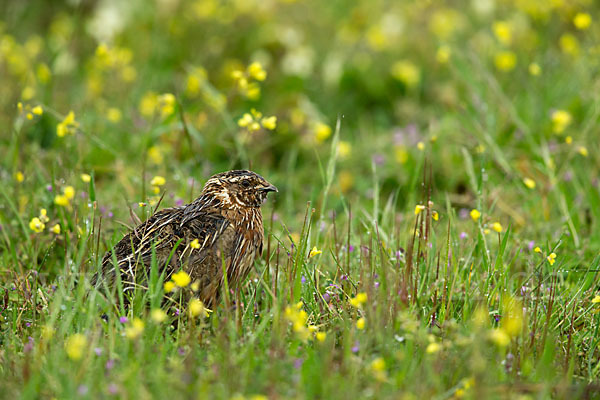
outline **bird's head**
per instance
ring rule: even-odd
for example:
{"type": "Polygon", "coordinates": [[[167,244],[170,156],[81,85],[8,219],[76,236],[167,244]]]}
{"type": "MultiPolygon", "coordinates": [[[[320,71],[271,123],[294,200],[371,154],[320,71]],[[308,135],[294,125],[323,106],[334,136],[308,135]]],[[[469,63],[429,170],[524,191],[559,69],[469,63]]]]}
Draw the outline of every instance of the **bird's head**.
{"type": "Polygon", "coordinates": [[[209,195],[213,196],[219,200],[222,206],[237,207],[260,207],[266,200],[268,192],[278,192],[277,188],[264,179],[263,177],[249,170],[233,170],[213,175],[206,183],[202,192],[203,195],[209,195]]]}

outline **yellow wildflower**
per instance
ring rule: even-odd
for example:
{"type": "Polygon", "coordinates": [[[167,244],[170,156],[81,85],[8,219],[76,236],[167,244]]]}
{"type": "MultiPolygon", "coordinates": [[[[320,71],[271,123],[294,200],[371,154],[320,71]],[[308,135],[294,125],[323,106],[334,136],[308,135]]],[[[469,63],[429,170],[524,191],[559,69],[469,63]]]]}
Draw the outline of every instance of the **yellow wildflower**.
{"type": "Polygon", "coordinates": [[[390,72],[393,78],[403,83],[406,87],[410,88],[414,88],[419,84],[421,77],[421,73],[419,69],[416,65],[409,61],[403,60],[394,63],[391,68],[390,72]]]}
{"type": "Polygon", "coordinates": [[[578,12],[573,19],[573,23],[574,25],[577,29],[582,30],[588,29],[591,24],[592,20],[590,14],[582,12],[578,12]]]}
{"type": "Polygon", "coordinates": [[[81,180],[85,183],[89,183],[91,180],[91,175],[84,173],[80,175],[81,180]]]}
{"type": "Polygon", "coordinates": [[[53,226],[52,226],[50,230],[54,233],[56,234],[60,234],[61,232],[61,227],[58,223],[53,226]]]}
{"type": "Polygon", "coordinates": [[[326,337],[327,336],[325,332],[317,332],[315,336],[318,341],[321,342],[325,341],[326,337]]]}
{"type": "Polygon", "coordinates": [[[276,127],[277,117],[275,116],[269,116],[271,117],[266,117],[261,120],[261,123],[264,128],[270,130],[274,130],[276,127]]]}
{"type": "Polygon", "coordinates": [[[163,163],[164,159],[163,155],[159,146],[153,146],[148,149],[148,156],[152,162],[153,163],[157,165],[159,165],[163,163]]]}
{"type": "Polygon", "coordinates": [[[32,113],[36,115],[41,116],[43,113],[43,108],[39,105],[32,108],[32,113]]]}
{"type": "Polygon", "coordinates": [[[322,254],[322,250],[318,250],[316,246],[314,246],[311,250],[309,254],[309,258],[311,258],[317,255],[322,254]]]}
{"type": "Polygon", "coordinates": [[[493,342],[500,347],[506,347],[510,342],[510,338],[508,334],[502,329],[494,329],[490,331],[489,336],[492,341],[493,342]]]}
{"type": "Polygon", "coordinates": [[[140,319],[135,317],[129,326],[125,328],[125,334],[127,338],[131,339],[135,339],[140,336],[143,332],[144,328],[144,322],[140,319]]]}
{"type": "Polygon", "coordinates": [[[17,171],[14,176],[16,181],[19,183],[23,182],[24,180],[24,175],[21,171],[17,171]]]}
{"type": "Polygon", "coordinates": [[[523,325],[523,308],[521,302],[515,298],[511,297],[507,297],[503,299],[503,316],[501,322],[501,328],[509,337],[513,337],[517,336],[521,333],[523,325]]]}
{"type": "Polygon", "coordinates": [[[399,145],[400,146],[395,146],[394,151],[395,160],[399,163],[401,164],[405,164],[408,160],[408,155],[409,157],[408,151],[407,151],[405,146],[399,145]]]}
{"type": "Polygon", "coordinates": [[[171,292],[175,289],[176,285],[175,284],[173,281],[169,281],[164,283],[164,290],[166,293],[170,293],[171,292]]]}
{"type": "Polygon", "coordinates": [[[538,63],[537,63],[533,62],[535,63],[531,63],[528,68],[529,73],[533,76],[539,76],[541,72],[541,68],[538,63]]]}
{"type": "Polygon", "coordinates": [[[39,233],[43,231],[45,227],[45,224],[37,217],[33,217],[35,218],[32,218],[29,224],[29,228],[36,233],[39,233]]]}
{"type": "Polygon", "coordinates": [[[79,123],[75,119],[74,111],[70,111],[67,115],[57,126],[57,136],[62,137],[66,136],[68,134],[73,134],[79,126],[79,123]]]}
{"type": "Polygon", "coordinates": [[[439,219],[439,213],[437,211],[433,211],[432,213],[432,217],[434,221],[438,221],[439,219]]]}
{"type": "Polygon", "coordinates": [[[351,154],[352,148],[351,144],[349,142],[345,141],[338,141],[337,153],[341,159],[345,159],[351,154]]]}
{"type": "Polygon", "coordinates": [[[429,343],[426,349],[426,353],[431,354],[439,352],[441,349],[441,345],[438,343],[434,341],[434,342],[429,343]]]}
{"type": "Polygon", "coordinates": [[[420,213],[424,210],[425,210],[425,206],[423,205],[416,205],[415,208],[415,212],[414,210],[415,215],[421,214],[420,213]]]}
{"type": "Polygon", "coordinates": [[[47,223],[49,220],[48,216],[47,215],[47,210],[43,208],[41,209],[40,210],[39,218],[43,223],[47,223]]]}
{"type": "Polygon", "coordinates": [[[512,28],[509,22],[503,21],[498,21],[493,24],[493,31],[495,36],[499,42],[505,45],[509,45],[512,41],[512,28]]]}
{"type": "Polygon", "coordinates": [[[537,245],[534,249],[534,252],[539,253],[543,252],[542,251],[540,247],[538,246],[537,245]]]}
{"type": "Polygon", "coordinates": [[[534,189],[536,186],[536,182],[532,179],[527,177],[523,179],[523,182],[526,187],[530,189],[534,189]]]}
{"type": "Polygon", "coordinates": [[[480,218],[481,214],[477,209],[472,209],[470,213],[471,218],[476,222],[479,218],[480,218]]]}
{"type": "Polygon", "coordinates": [[[190,317],[194,317],[198,316],[205,317],[207,316],[206,310],[204,306],[203,302],[196,298],[192,298],[194,299],[191,299],[188,306],[188,310],[190,317]]]}
{"type": "Polygon", "coordinates": [[[154,186],[160,186],[165,185],[166,181],[166,180],[164,177],[160,176],[154,176],[151,181],[150,184],[154,186]]]}
{"type": "Polygon", "coordinates": [[[190,243],[190,247],[194,249],[199,249],[200,247],[199,240],[197,239],[193,239],[190,243]]]}
{"type": "Polygon", "coordinates": [[[495,55],[494,60],[495,65],[497,69],[504,72],[508,72],[514,69],[516,65],[517,61],[516,54],[511,51],[500,51],[495,55]]]}
{"type": "Polygon", "coordinates": [[[316,124],[315,122],[314,129],[315,137],[318,142],[322,142],[329,138],[331,136],[332,130],[330,126],[326,124],[321,122],[317,122],[316,124]]]}
{"type": "Polygon", "coordinates": [[[70,336],[67,340],[65,344],[65,350],[69,358],[76,361],[82,358],[83,353],[87,346],[87,340],[85,336],[79,333],[77,333],[70,336]]]}
{"type": "Polygon", "coordinates": [[[172,275],[172,279],[175,284],[180,287],[186,287],[191,281],[191,279],[187,272],[183,271],[185,270],[180,270],[180,271],[172,275]]]}
{"type": "Polygon", "coordinates": [[[579,146],[577,149],[578,153],[584,157],[588,157],[589,154],[587,148],[583,146],[579,146]]]}
{"type": "Polygon", "coordinates": [[[500,233],[504,230],[503,229],[502,225],[498,222],[494,222],[491,226],[493,230],[499,233],[500,233]]]}
{"type": "Polygon", "coordinates": [[[150,314],[151,319],[156,323],[161,323],[165,321],[167,317],[167,315],[162,309],[158,308],[157,309],[153,309],[150,314]]]}
{"type": "Polygon", "coordinates": [[[559,45],[563,53],[576,57],[579,54],[580,48],[578,39],[574,35],[570,33],[564,33],[559,39],[559,45]]]}
{"type": "Polygon", "coordinates": [[[571,122],[572,118],[571,114],[567,111],[563,110],[555,110],[551,116],[553,131],[558,134],[562,133],[571,122]]]}
{"type": "Polygon", "coordinates": [[[361,308],[364,303],[368,300],[367,294],[364,292],[359,292],[361,293],[357,293],[357,295],[349,301],[352,306],[357,308],[361,308]]]}
{"type": "Polygon", "coordinates": [[[423,151],[425,148],[425,144],[421,141],[420,140],[417,144],[417,146],[418,150],[423,151]]]}
{"type": "Polygon", "coordinates": [[[600,295],[596,295],[592,300],[592,303],[595,304],[600,303],[600,295]]]}
{"type": "Polygon", "coordinates": [[[109,121],[113,123],[117,123],[122,119],[122,115],[121,111],[117,108],[112,107],[108,109],[106,113],[106,117],[109,121]]]}
{"type": "Polygon", "coordinates": [[[174,95],[170,93],[166,93],[161,95],[157,99],[157,104],[161,114],[161,117],[165,118],[173,114],[175,110],[176,99],[174,95]]]}
{"type": "Polygon", "coordinates": [[[552,265],[556,262],[555,261],[557,256],[553,251],[551,254],[547,256],[547,260],[551,266],[552,265]]]}
{"type": "Polygon", "coordinates": [[[565,141],[565,143],[569,145],[572,144],[573,139],[572,136],[566,136],[565,141]]]}
{"type": "Polygon", "coordinates": [[[54,199],[54,202],[56,205],[65,207],[69,205],[69,200],[66,196],[61,194],[62,195],[56,195],[54,199]]]}
{"type": "Polygon", "coordinates": [[[386,369],[385,371],[386,365],[385,360],[381,357],[377,357],[370,363],[369,368],[371,371],[376,380],[381,381],[385,381],[387,378],[386,369]]]}
{"type": "Polygon", "coordinates": [[[75,194],[75,189],[72,187],[74,186],[66,186],[63,190],[63,192],[65,196],[68,200],[72,200],[74,198],[75,194]]]}
{"type": "Polygon", "coordinates": [[[436,58],[437,62],[441,64],[445,64],[449,61],[451,54],[451,50],[449,46],[444,45],[439,47],[436,53],[436,58]]]}
{"type": "Polygon", "coordinates": [[[247,71],[248,75],[256,80],[260,81],[264,81],[266,79],[267,75],[266,71],[263,69],[262,65],[258,62],[253,62],[247,67],[247,71]]]}
{"type": "Polygon", "coordinates": [[[357,320],[356,325],[357,329],[362,330],[365,328],[366,323],[365,318],[362,317],[357,320]]]}

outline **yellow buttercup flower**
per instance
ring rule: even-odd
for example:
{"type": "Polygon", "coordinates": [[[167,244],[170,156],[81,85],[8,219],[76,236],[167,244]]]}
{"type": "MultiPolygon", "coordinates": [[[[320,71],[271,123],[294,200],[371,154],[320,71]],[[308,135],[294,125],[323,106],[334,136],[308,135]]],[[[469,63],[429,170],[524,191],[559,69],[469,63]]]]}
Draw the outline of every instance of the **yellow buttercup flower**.
{"type": "Polygon", "coordinates": [[[151,181],[150,184],[154,186],[161,186],[166,184],[166,180],[164,177],[160,176],[154,176],[151,181]]]}
{"type": "Polygon", "coordinates": [[[499,42],[505,45],[510,45],[512,41],[512,28],[509,22],[503,21],[498,21],[493,24],[493,31],[495,36],[499,42]]]}
{"type": "Polygon", "coordinates": [[[477,221],[481,216],[481,213],[476,209],[472,209],[470,213],[470,215],[473,220],[473,221],[477,221]]]}
{"type": "Polygon", "coordinates": [[[190,243],[190,247],[194,249],[199,249],[201,247],[198,239],[193,239],[190,243]]]}
{"type": "Polygon", "coordinates": [[[61,232],[61,228],[60,224],[56,223],[58,224],[56,224],[50,228],[51,232],[55,233],[56,234],[60,234],[61,232]]]}
{"type": "Polygon", "coordinates": [[[54,202],[56,205],[64,207],[69,206],[69,199],[64,195],[56,195],[54,199],[54,202]]]}
{"type": "Polygon", "coordinates": [[[151,319],[156,323],[161,323],[165,321],[167,317],[167,315],[162,309],[158,308],[157,309],[153,309],[150,314],[151,319]]]}
{"type": "Polygon", "coordinates": [[[36,233],[39,233],[43,231],[45,227],[45,224],[37,217],[33,217],[29,223],[29,228],[36,233]]]}
{"type": "Polygon", "coordinates": [[[391,68],[390,72],[393,78],[403,83],[406,87],[410,88],[414,88],[420,83],[421,77],[421,73],[419,69],[416,65],[409,61],[405,60],[401,60],[394,63],[391,68]]]}
{"type": "Polygon", "coordinates": [[[571,122],[572,118],[571,114],[567,111],[563,110],[556,110],[552,113],[551,118],[553,131],[558,134],[562,133],[571,122]]]}
{"type": "Polygon", "coordinates": [[[590,14],[582,12],[578,12],[573,19],[573,23],[574,25],[577,29],[582,30],[588,29],[591,24],[592,20],[590,14]]]}
{"type": "Polygon", "coordinates": [[[63,192],[65,196],[68,200],[72,200],[74,198],[75,194],[75,189],[72,187],[74,186],[66,186],[63,190],[63,192]]]}
{"type": "Polygon", "coordinates": [[[84,351],[87,346],[87,340],[85,336],[79,333],[70,336],[67,340],[65,344],[65,350],[69,358],[76,361],[82,358],[84,351]]]}
{"type": "Polygon", "coordinates": [[[17,171],[14,176],[16,181],[19,183],[23,182],[24,180],[24,175],[21,171],[17,171]]]}
{"type": "Polygon", "coordinates": [[[502,225],[498,222],[494,222],[491,226],[493,230],[497,232],[497,233],[501,233],[503,230],[503,229],[502,225]]]}
{"type": "Polygon", "coordinates": [[[57,126],[57,136],[62,137],[66,136],[68,134],[74,134],[79,126],[79,123],[75,119],[74,111],[70,111],[67,115],[57,126]]]}
{"type": "Polygon", "coordinates": [[[517,58],[515,53],[511,51],[501,51],[496,54],[494,58],[494,62],[497,69],[503,72],[509,72],[515,68],[517,62],[517,58]]]}
{"type": "Polygon", "coordinates": [[[164,283],[164,290],[166,293],[170,293],[171,292],[176,288],[176,284],[172,281],[168,281],[164,283]]]}
{"type": "Polygon", "coordinates": [[[342,159],[346,159],[351,153],[352,151],[352,147],[350,143],[346,141],[339,141],[338,143],[337,152],[338,156],[342,159]]]}
{"type": "Polygon", "coordinates": [[[188,273],[183,270],[180,270],[180,271],[172,275],[172,279],[175,284],[180,287],[186,287],[191,281],[191,279],[188,273]]]}
{"type": "Polygon", "coordinates": [[[316,246],[314,246],[311,250],[309,254],[309,258],[311,258],[317,255],[322,254],[322,250],[318,250],[316,246]]]}
{"type": "Polygon", "coordinates": [[[204,306],[203,302],[198,299],[194,298],[190,300],[188,307],[189,316],[194,317],[198,316],[205,317],[208,315],[204,306]]]}
{"type": "Polygon", "coordinates": [[[357,308],[361,308],[364,303],[368,300],[367,294],[363,292],[359,292],[355,297],[350,299],[350,303],[353,307],[357,308]]]}
{"type": "Polygon", "coordinates": [[[266,71],[263,69],[262,65],[258,62],[253,62],[247,67],[247,71],[248,75],[256,80],[260,81],[264,81],[266,79],[267,75],[266,71]]]}
{"type": "Polygon", "coordinates": [[[125,334],[127,338],[131,339],[135,339],[140,336],[143,332],[145,324],[142,320],[138,318],[134,318],[130,325],[129,326],[125,328],[125,334]]]}
{"type": "Polygon", "coordinates": [[[435,342],[430,342],[432,343],[429,343],[426,349],[426,353],[431,354],[436,353],[440,351],[442,347],[439,343],[435,342]]]}
{"type": "Polygon", "coordinates": [[[579,146],[577,149],[578,153],[584,157],[588,157],[589,154],[587,148],[583,146],[579,146]]]}
{"type": "Polygon", "coordinates": [[[81,180],[85,183],[89,183],[91,180],[91,175],[84,173],[80,175],[81,180]]]}
{"type": "Polygon", "coordinates": [[[36,115],[41,116],[43,113],[43,108],[39,105],[32,108],[32,113],[36,115]]]}
{"type": "Polygon", "coordinates": [[[541,68],[540,65],[534,62],[535,63],[531,63],[528,68],[529,73],[533,76],[539,76],[541,72],[541,68]]]}
{"type": "Polygon", "coordinates": [[[362,317],[357,320],[356,325],[357,329],[362,330],[365,328],[366,323],[365,318],[362,317]]]}
{"type": "Polygon", "coordinates": [[[536,187],[536,183],[533,179],[529,178],[524,178],[523,181],[524,185],[528,188],[530,189],[534,189],[536,187]]]}
{"type": "Polygon", "coordinates": [[[331,136],[332,130],[330,126],[326,124],[321,122],[317,122],[314,126],[314,129],[315,137],[318,142],[322,142],[329,138],[331,136]]]}

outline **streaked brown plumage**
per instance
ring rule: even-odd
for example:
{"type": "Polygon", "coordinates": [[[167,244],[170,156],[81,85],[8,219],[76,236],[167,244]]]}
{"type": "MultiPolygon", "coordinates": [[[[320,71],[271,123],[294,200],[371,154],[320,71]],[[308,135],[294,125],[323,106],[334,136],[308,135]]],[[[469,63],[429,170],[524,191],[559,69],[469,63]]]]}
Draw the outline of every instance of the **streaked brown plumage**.
{"type": "Polygon", "coordinates": [[[224,280],[222,265],[226,267],[229,288],[237,287],[249,272],[255,259],[263,252],[263,227],[260,206],[265,202],[268,192],[278,190],[258,174],[247,170],[234,170],[214,175],[206,183],[199,197],[188,205],[164,209],[153,215],[118,242],[112,251],[106,252],[102,264],[102,277],[94,276],[91,282],[99,287],[104,280],[110,288],[115,286],[116,277],[113,259],[117,260],[124,292],[132,291],[136,286],[146,288],[152,257],[152,249],[154,245],[159,273],[165,272],[165,282],[173,273],[183,269],[189,274],[193,282],[199,281],[198,297],[208,306],[215,306],[224,280]],[[200,248],[190,246],[194,239],[198,240],[200,248]]]}

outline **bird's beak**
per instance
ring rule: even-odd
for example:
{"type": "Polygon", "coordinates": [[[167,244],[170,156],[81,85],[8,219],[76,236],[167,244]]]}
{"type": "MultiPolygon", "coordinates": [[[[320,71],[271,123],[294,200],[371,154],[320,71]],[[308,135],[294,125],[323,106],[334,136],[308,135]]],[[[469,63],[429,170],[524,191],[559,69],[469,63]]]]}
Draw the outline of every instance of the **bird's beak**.
{"type": "Polygon", "coordinates": [[[262,190],[266,192],[278,192],[278,190],[274,185],[270,184],[269,185],[264,187],[262,190]]]}

